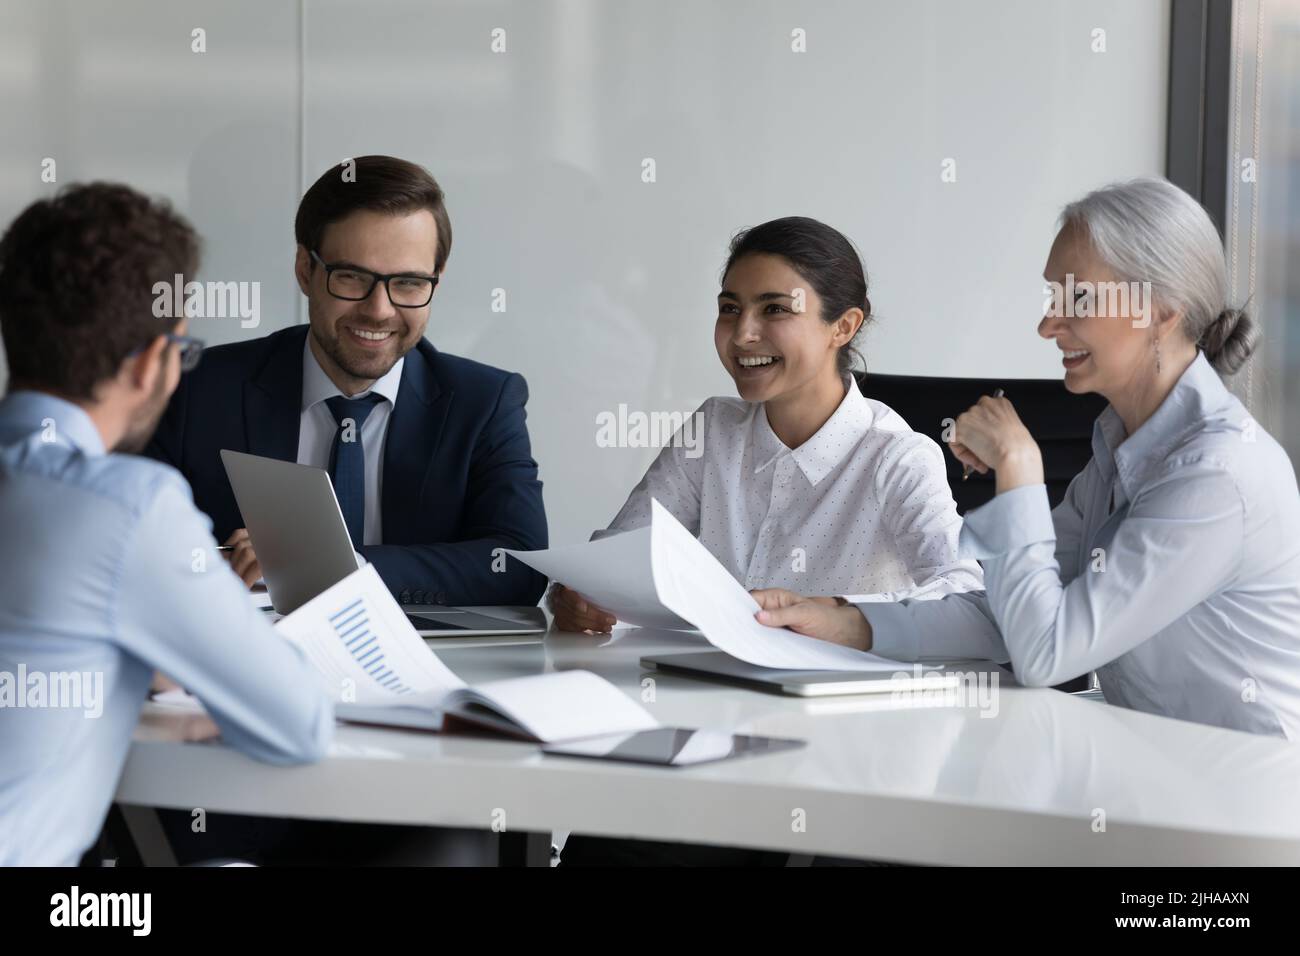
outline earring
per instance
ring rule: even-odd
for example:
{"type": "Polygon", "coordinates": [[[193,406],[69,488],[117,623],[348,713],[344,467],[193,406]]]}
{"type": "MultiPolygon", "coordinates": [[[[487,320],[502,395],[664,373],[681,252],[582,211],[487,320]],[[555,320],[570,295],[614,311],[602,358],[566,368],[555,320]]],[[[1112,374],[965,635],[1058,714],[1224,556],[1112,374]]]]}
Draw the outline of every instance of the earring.
{"type": "Polygon", "coordinates": [[[1155,358],[1157,375],[1159,375],[1161,368],[1161,364],[1159,342],[1159,338],[1155,338],[1155,358]]]}

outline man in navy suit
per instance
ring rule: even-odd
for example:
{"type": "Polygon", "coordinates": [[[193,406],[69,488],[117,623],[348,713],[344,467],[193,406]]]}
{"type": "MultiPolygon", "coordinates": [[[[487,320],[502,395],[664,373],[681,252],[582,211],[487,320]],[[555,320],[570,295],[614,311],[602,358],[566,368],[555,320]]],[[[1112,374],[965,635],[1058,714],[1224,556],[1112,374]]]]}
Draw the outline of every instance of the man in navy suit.
{"type": "Polygon", "coordinates": [[[230,449],[329,469],[356,551],[373,564],[400,603],[534,605],[544,590],[545,578],[505,556],[502,549],[544,549],[548,537],[540,482],[525,423],[526,383],[520,375],[440,352],[424,339],[431,301],[451,248],[451,226],[439,185],[423,167],[392,157],[366,156],[329,169],[304,195],[295,220],[296,278],[309,304],[310,325],[292,327],[252,341],[212,348],[176,392],[148,453],[178,468],[189,481],[197,506],[212,518],[216,537],[235,549],[228,554],[233,567],[250,586],[261,573],[218,453],[230,449]]]}

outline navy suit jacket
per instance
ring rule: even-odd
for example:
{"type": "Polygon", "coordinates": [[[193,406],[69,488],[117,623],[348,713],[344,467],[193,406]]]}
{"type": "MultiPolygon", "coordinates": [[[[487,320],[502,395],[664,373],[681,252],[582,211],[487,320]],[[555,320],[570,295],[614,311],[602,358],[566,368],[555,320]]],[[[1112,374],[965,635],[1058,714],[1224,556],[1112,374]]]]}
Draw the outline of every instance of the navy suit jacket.
{"type": "MultiPolygon", "coordinates": [[[[359,548],[401,603],[533,605],[545,589],[546,578],[521,563],[493,553],[496,548],[539,549],[548,545],[541,485],[526,426],[527,383],[520,375],[440,352],[423,340],[405,356],[397,399],[390,416],[384,453],[381,512],[383,544],[359,548]]],[[[307,325],[299,325],[250,341],[208,348],[196,370],[184,375],[146,453],[179,469],[190,483],[197,506],[211,517],[218,542],[244,524],[218,452],[226,448],[287,461],[297,460],[302,394],[302,364],[307,325]]]]}

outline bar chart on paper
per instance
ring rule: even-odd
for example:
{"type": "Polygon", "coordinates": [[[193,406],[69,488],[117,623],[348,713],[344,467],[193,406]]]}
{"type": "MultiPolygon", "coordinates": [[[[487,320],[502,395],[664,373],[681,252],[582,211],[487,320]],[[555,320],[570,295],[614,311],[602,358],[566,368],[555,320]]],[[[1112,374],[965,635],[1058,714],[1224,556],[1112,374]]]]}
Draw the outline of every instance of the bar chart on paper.
{"type": "Polygon", "coordinates": [[[366,565],[314,598],[275,624],[277,630],[301,649],[321,675],[327,689],[336,702],[386,706],[400,701],[406,706],[430,693],[433,700],[464,683],[442,663],[421,639],[371,565],[366,565]]]}
{"type": "Polygon", "coordinates": [[[396,694],[410,693],[412,689],[403,683],[396,673],[385,662],[385,656],[377,634],[372,631],[368,609],[364,598],[358,598],[329,616],[330,625],[348,652],[362,669],[381,686],[396,694]]]}

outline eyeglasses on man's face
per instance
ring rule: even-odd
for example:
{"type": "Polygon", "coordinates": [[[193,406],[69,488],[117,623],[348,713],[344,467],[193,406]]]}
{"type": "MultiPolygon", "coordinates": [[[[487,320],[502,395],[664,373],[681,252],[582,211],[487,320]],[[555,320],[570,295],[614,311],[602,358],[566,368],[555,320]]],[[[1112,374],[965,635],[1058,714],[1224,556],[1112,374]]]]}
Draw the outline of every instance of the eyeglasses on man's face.
{"type": "Polygon", "coordinates": [[[333,297],[347,301],[363,301],[369,298],[378,282],[383,282],[391,303],[398,308],[419,308],[429,304],[439,277],[413,273],[379,274],[348,263],[327,264],[315,250],[309,255],[326,270],[326,289],[333,297]]]}
{"type": "MultiPolygon", "coordinates": [[[[198,365],[205,347],[205,342],[195,337],[170,333],[163,333],[164,338],[171,344],[179,345],[180,368],[183,373],[192,371],[198,365]]],[[[142,353],[148,347],[147,344],[130,351],[128,358],[142,353]]]]}
{"type": "Polygon", "coordinates": [[[179,346],[180,368],[183,373],[192,371],[199,364],[205,345],[204,341],[195,337],[170,333],[165,333],[168,342],[179,346]]]}

